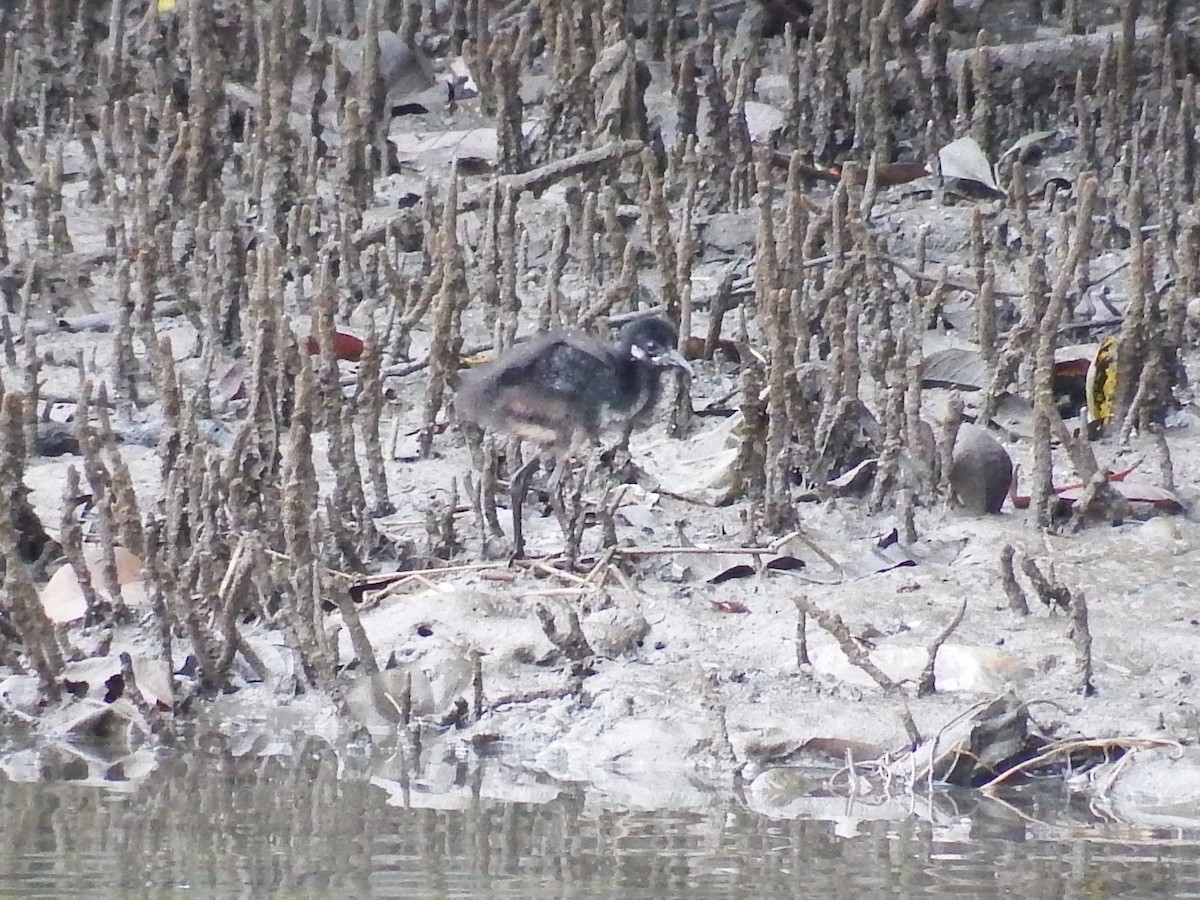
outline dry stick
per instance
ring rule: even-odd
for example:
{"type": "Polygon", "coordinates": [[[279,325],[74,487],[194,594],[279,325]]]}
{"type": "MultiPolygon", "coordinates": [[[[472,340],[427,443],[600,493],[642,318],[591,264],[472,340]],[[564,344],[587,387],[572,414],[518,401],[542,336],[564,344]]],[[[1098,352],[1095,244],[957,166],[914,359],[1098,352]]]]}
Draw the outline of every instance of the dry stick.
{"type": "Polygon", "coordinates": [[[771,544],[772,548],[781,547],[793,539],[797,539],[815,553],[838,574],[838,582],[844,581],[844,570],[841,564],[802,531],[798,529],[771,544]]]}
{"type": "Polygon", "coordinates": [[[1073,528],[1080,529],[1093,514],[1112,514],[1114,518],[1124,515],[1128,508],[1128,502],[1111,484],[1107,469],[1101,470],[1091,446],[1087,441],[1071,435],[1056,406],[1047,410],[1047,416],[1054,436],[1067,451],[1082,483],[1087,487],[1082,497],[1073,504],[1071,511],[1073,528]]]}
{"type": "Polygon", "coordinates": [[[1008,600],[1008,606],[1010,610],[1020,615],[1029,615],[1030,611],[1025,593],[1017,581],[1015,574],[1013,563],[1015,552],[1011,544],[1007,544],[1003,547],[1000,556],[1001,579],[1003,588],[1008,600]]]}
{"type": "Polygon", "coordinates": [[[979,789],[990,794],[1001,784],[1022,773],[1034,770],[1062,755],[1078,750],[1108,750],[1114,748],[1125,750],[1141,748],[1172,747],[1182,752],[1182,745],[1175,740],[1135,737],[1117,737],[1096,739],[1073,739],[1047,745],[1037,756],[1023,761],[993,778],[979,789]]]}
{"type": "Polygon", "coordinates": [[[1116,338],[1112,377],[1117,390],[1114,398],[1110,421],[1121,428],[1121,443],[1127,442],[1129,436],[1125,429],[1126,423],[1130,423],[1135,401],[1140,404],[1145,398],[1141,370],[1151,355],[1148,317],[1151,310],[1151,281],[1154,262],[1143,229],[1142,190],[1140,184],[1134,183],[1130,188],[1126,203],[1126,213],[1130,226],[1132,264],[1130,297],[1124,311],[1125,319],[1116,338]],[[1141,396],[1130,396],[1135,386],[1141,396]]]}
{"type": "MultiPolygon", "coordinates": [[[[393,365],[382,369],[380,373],[380,377],[405,377],[426,370],[431,364],[431,359],[428,357],[417,362],[393,365]]],[[[461,357],[470,357],[493,350],[496,346],[491,343],[486,343],[463,348],[460,352],[461,357]]],[[[355,374],[341,376],[340,383],[343,387],[355,385],[359,380],[359,375],[355,374]]]]}
{"type": "MultiPolygon", "coordinates": [[[[112,311],[65,318],[29,322],[23,330],[17,333],[17,342],[21,340],[23,334],[32,334],[38,336],[57,333],[71,333],[87,331],[107,331],[117,325],[120,315],[120,311],[112,311]]],[[[179,304],[157,302],[154,306],[155,319],[182,315],[184,311],[179,304]]],[[[10,318],[7,313],[1,317],[7,322],[10,318]]]]}
{"type": "MultiPolygon", "coordinates": [[[[584,579],[585,585],[593,585],[597,587],[603,587],[607,580],[612,564],[612,560],[616,547],[608,546],[584,579]]],[[[624,494],[623,485],[620,493],[624,494]]]]}
{"type": "Polygon", "coordinates": [[[917,690],[917,697],[923,697],[936,693],[935,670],[937,653],[961,622],[964,616],[967,605],[967,600],[965,596],[956,614],[946,626],[930,643],[927,648],[927,662],[921,673],[917,690]]]}
{"type": "Polygon", "coordinates": [[[67,561],[74,571],[85,606],[85,620],[88,624],[103,621],[111,612],[111,606],[98,593],[83,553],[83,533],[76,511],[80,496],[80,485],[77,469],[73,465],[68,467],[60,523],[60,539],[67,561]]]}
{"type": "Polygon", "coordinates": [[[237,618],[243,607],[239,600],[243,594],[242,586],[250,576],[250,568],[253,564],[253,556],[247,557],[247,546],[250,539],[244,532],[239,537],[216,593],[216,606],[220,621],[220,630],[224,643],[213,670],[223,677],[227,673],[241,642],[238,637],[237,618]]]}
{"type": "Polygon", "coordinates": [[[1055,405],[1048,416],[1053,436],[1067,451],[1081,482],[1087,482],[1094,478],[1100,469],[1090,443],[1071,434],[1057,407],[1055,405]]]}
{"type": "Polygon", "coordinates": [[[901,687],[873,663],[868,654],[854,638],[840,616],[823,611],[806,596],[800,595],[794,598],[794,603],[807,614],[812,616],[821,628],[834,637],[849,662],[863,671],[886,693],[891,694],[899,691],[901,687]]]}
{"type": "Polygon", "coordinates": [[[581,683],[579,679],[574,679],[565,687],[536,690],[520,694],[505,695],[493,701],[488,708],[489,712],[494,712],[504,706],[521,705],[542,700],[558,700],[577,695],[581,689],[581,683]]]}
{"type": "MultiPolygon", "coordinates": [[[[878,260],[886,263],[898,270],[915,282],[941,284],[950,289],[972,294],[978,294],[985,290],[983,286],[946,278],[944,274],[933,274],[919,271],[896,257],[885,255],[879,255],[878,260]]],[[[994,298],[1016,299],[1023,296],[1022,292],[1006,290],[996,290],[993,285],[989,294],[994,298]]]]}
{"type": "Polygon", "coordinates": [[[236,652],[240,654],[261,682],[269,683],[272,675],[271,671],[249,644],[241,633],[235,629],[233,636],[236,652]]]}

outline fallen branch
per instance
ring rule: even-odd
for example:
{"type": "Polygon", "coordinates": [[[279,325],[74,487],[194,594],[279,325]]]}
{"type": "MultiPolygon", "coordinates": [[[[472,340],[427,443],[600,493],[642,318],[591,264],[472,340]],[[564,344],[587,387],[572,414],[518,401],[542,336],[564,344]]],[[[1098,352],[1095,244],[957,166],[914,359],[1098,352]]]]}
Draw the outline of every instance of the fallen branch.
{"type": "MultiPolygon", "coordinates": [[[[31,322],[23,329],[14,329],[14,339],[19,343],[27,333],[37,336],[55,333],[98,332],[106,332],[117,325],[119,310],[82,315],[70,318],[61,317],[54,319],[31,322]]],[[[155,303],[153,307],[155,318],[175,317],[183,314],[183,308],[179,303],[170,302],[166,303],[155,303]]],[[[4,314],[4,319],[9,320],[9,314],[4,314]]],[[[11,320],[8,327],[12,327],[11,320]]]]}
{"type": "MultiPolygon", "coordinates": [[[[942,284],[949,289],[962,291],[974,295],[980,293],[981,287],[965,282],[946,278],[944,274],[936,275],[920,271],[894,256],[880,255],[879,260],[886,263],[901,272],[915,282],[933,284],[942,284]]],[[[1023,292],[997,289],[993,289],[991,296],[1008,299],[1016,299],[1023,296],[1023,292]]]]}
{"type": "MultiPolygon", "coordinates": [[[[532,170],[518,174],[499,176],[483,190],[469,196],[459,202],[458,211],[468,211],[484,207],[497,190],[503,195],[511,189],[515,198],[525,191],[540,191],[557,182],[610,163],[614,163],[641,152],[644,143],[634,140],[626,140],[585,151],[551,162],[532,170]]],[[[388,230],[396,219],[390,219],[360,232],[354,239],[354,245],[359,251],[386,238],[388,230]]]]}
{"type": "MultiPolygon", "coordinates": [[[[1026,86],[1042,84],[1048,92],[1057,83],[1069,78],[1073,83],[1077,72],[1094,81],[1096,68],[1110,46],[1119,46],[1123,38],[1118,25],[1085,35],[1053,37],[1048,39],[985,46],[981,51],[985,54],[996,103],[1011,99],[1011,86],[1019,76],[1026,86]]],[[[1156,24],[1141,24],[1133,34],[1131,64],[1134,74],[1144,74],[1150,70],[1156,55],[1161,53],[1163,41],[1162,29],[1156,24]]],[[[915,84],[906,68],[896,60],[886,64],[884,76],[888,96],[903,95],[912,90],[915,84]]],[[[946,59],[946,73],[953,83],[959,83],[964,71],[974,66],[979,50],[973,48],[948,52],[946,59]]],[[[866,84],[866,68],[858,67],[848,72],[847,79],[852,98],[862,97],[866,84]]],[[[1182,28],[1177,32],[1181,41],[1194,46],[1197,36],[1191,31],[1182,28]]],[[[919,57],[923,74],[928,77],[933,63],[927,53],[919,57]]],[[[1185,59],[1195,58],[1193,47],[1183,46],[1179,51],[1185,59]]]]}
{"type": "Polygon", "coordinates": [[[1062,755],[1068,755],[1079,750],[1104,750],[1117,749],[1123,752],[1140,748],[1173,747],[1182,752],[1182,745],[1175,740],[1135,737],[1119,737],[1099,739],[1076,739],[1066,740],[1048,745],[1037,755],[1011,767],[980,787],[981,791],[991,793],[999,786],[1017,775],[1036,769],[1062,755]]]}
{"type": "Polygon", "coordinates": [[[794,603],[807,614],[812,616],[821,628],[830,634],[838,643],[840,648],[851,664],[861,669],[886,693],[897,693],[901,687],[873,663],[869,655],[854,638],[840,616],[826,612],[818,607],[807,596],[801,595],[794,598],[794,603]]]}

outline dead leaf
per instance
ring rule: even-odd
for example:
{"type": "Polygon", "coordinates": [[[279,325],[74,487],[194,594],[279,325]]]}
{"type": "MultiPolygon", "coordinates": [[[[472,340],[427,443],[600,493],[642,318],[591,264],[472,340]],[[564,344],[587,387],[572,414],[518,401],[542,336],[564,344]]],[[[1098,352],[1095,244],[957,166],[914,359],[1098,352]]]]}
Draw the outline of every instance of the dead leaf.
{"type": "Polygon", "coordinates": [[[897,162],[878,165],[876,171],[876,181],[878,185],[885,187],[911,183],[928,175],[925,165],[920,162],[897,162]]]}
{"type": "Polygon", "coordinates": [[[922,386],[972,391],[982,390],[988,381],[987,366],[979,350],[972,348],[948,348],[929,354],[922,362],[922,386]]]}
{"type": "Polygon", "coordinates": [[[878,458],[869,458],[848,469],[836,478],[831,479],[828,483],[839,495],[859,493],[870,487],[878,465],[878,458]]]}
{"type": "Polygon", "coordinates": [[[217,393],[228,402],[245,399],[246,395],[246,378],[247,364],[245,358],[241,358],[234,361],[219,378],[217,385],[217,393]]]}
{"type": "Polygon", "coordinates": [[[1025,149],[1035,144],[1056,136],[1058,132],[1055,130],[1048,130],[1029,133],[1019,138],[1007,149],[1000,155],[1000,161],[1011,155],[1018,154],[1025,149]]]}
{"type": "Polygon", "coordinates": [[[619,520],[623,520],[625,524],[639,529],[646,532],[652,532],[661,527],[662,523],[659,517],[649,506],[637,505],[622,505],[617,511],[616,516],[619,520]]]}
{"type": "MultiPolygon", "coordinates": [[[[65,664],[62,674],[63,681],[75,686],[69,692],[78,698],[87,697],[109,703],[114,702],[122,697],[125,689],[120,658],[117,654],[99,657],[93,657],[65,664]]],[[[137,656],[131,660],[138,689],[146,700],[164,710],[171,710],[173,706],[173,693],[170,673],[162,659],[137,656]]]]}
{"type": "Polygon", "coordinates": [[[739,563],[725,568],[716,574],[707,579],[707,583],[717,585],[724,583],[731,580],[745,578],[753,576],[756,570],[753,566],[743,563],[739,563]]]}
{"type": "Polygon", "coordinates": [[[715,611],[730,614],[748,614],[750,611],[746,605],[738,601],[730,600],[724,600],[718,601],[714,600],[709,603],[715,611]]]}
{"type": "Polygon", "coordinates": [[[744,105],[747,129],[753,143],[768,143],[786,125],[786,118],[783,112],[768,104],[757,101],[747,100],[744,105]]]}
{"type": "Polygon", "coordinates": [[[638,439],[635,448],[638,461],[659,492],[712,507],[725,505],[740,496],[742,489],[741,479],[736,464],[738,456],[737,437],[733,432],[743,420],[739,414],[725,419],[715,427],[706,429],[685,440],[655,440],[647,444],[638,439]]]}
{"type": "MultiPolygon", "coordinates": [[[[1129,502],[1147,504],[1158,510],[1169,513],[1180,513],[1184,511],[1184,506],[1177,496],[1165,489],[1146,483],[1114,480],[1110,479],[1110,485],[1129,502]]],[[[1082,499],[1087,489],[1084,485],[1076,485],[1057,490],[1058,499],[1067,504],[1072,504],[1082,499]]]]}
{"type": "Polygon", "coordinates": [[[910,545],[903,544],[898,539],[897,534],[894,530],[887,535],[869,545],[858,558],[844,565],[843,570],[848,580],[859,579],[900,567],[909,567],[925,564],[950,565],[967,543],[967,539],[937,541],[923,540],[910,545]]]}
{"type": "MultiPolygon", "coordinates": [[[[57,570],[42,590],[39,597],[44,610],[52,622],[65,623],[80,620],[86,615],[86,604],[81,587],[73,569],[69,564],[57,570]]],[[[148,606],[149,600],[143,579],[143,562],[123,547],[116,547],[115,551],[118,583],[121,587],[121,596],[127,606],[148,606]]],[[[91,575],[92,584],[100,595],[111,603],[112,597],[103,589],[102,568],[102,553],[99,548],[93,547],[85,550],[85,563],[91,575]]]]}
{"type": "Polygon", "coordinates": [[[999,194],[1004,194],[998,183],[993,166],[978,143],[973,137],[965,136],[946,145],[938,153],[942,177],[957,179],[982,185],[999,194]]]}
{"type": "MultiPolygon", "coordinates": [[[[345,332],[335,331],[332,336],[332,347],[334,358],[339,360],[355,362],[360,361],[364,347],[364,343],[361,338],[345,332]]],[[[316,355],[320,353],[320,345],[316,336],[310,334],[305,339],[305,349],[311,355],[316,355]]]]}

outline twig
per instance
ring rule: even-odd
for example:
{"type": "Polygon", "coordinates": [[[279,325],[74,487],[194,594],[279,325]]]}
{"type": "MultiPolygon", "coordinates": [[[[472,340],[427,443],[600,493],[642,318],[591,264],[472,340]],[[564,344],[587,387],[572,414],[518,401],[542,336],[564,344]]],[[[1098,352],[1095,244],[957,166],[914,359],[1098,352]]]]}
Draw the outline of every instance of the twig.
{"type": "MultiPolygon", "coordinates": [[[[398,364],[383,368],[380,373],[380,377],[405,377],[423,371],[429,367],[431,359],[427,358],[413,363],[398,364]]],[[[493,350],[495,345],[491,343],[469,346],[462,349],[460,355],[467,358],[493,350]]],[[[356,372],[340,377],[340,385],[345,386],[351,386],[358,383],[359,377],[356,372]]]]}
{"type": "Polygon", "coordinates": [[[577,695],[581,688],[579,680],[575,679],[571,684],[565,687],[536,690],[519,694],[504,695],[491,703],[488,708],[491,713],[504,706],[523,704],[544,700],[556,700],[577,695]]]}
{"type": "Polygon", "coordinates": [[[1037,768],[1063,754],[1069,754],[1077,750],[1105,749],[1116,748],[1126,751],[1137,748],[1174,747],[1182,751],[1182,745],[1177,741],[1165,739],[1133,737],[1092,739],[1077,739],[1067,740],[1048,745],[1036,756],[1011,767],[980,787],[980,790],[990,793],[1003,783],[1020,774],[1037,768]]]}
{"type": "Polygon", "coordinates": [[[927,662],[920,676],[917,691],[917,697],[923,697],[936,693],[935,669],[937,654],[941,647],[962,621],[967,605],[967,600],[965,596],[956,614],[946,626],[930,643],[927,648],[927,662]]]}

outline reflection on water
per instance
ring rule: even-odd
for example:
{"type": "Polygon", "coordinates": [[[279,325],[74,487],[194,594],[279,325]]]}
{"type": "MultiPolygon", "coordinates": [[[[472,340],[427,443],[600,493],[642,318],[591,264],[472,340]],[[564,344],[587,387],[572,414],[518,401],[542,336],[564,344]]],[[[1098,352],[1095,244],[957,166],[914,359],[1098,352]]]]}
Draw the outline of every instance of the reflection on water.
{"type": "Polygon", "coordinates": [[[778,821],[752,812],[732,797],[696,813],[615,812],[557,785],[494,777],[498,761],[442,767],[439,775],[406,776],[399,765],[335,753],[321,742],[312,741],[292,756],[236,757],[223,748],[160,755],[135,778],[125,769],[105,770],[93,760],[74,759],[53,767],[39,754],[42,782],[19,783],[0,776],[0,896],[7,897],[453,897],[763,897],[907,895],[1129,896],[1200,897],[1200,836],[1146,832],[1097,822],[1086,812],[1039,797],[1016,797],[1006,805],[969,796],[940,798],[937,816],[912,815],[891,821],[778,821]],[[505,784],[518,800],[488,799],[492,784],[505,784]],[[107,777],[114,790],[95,784],[107,777]]]}

